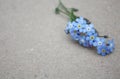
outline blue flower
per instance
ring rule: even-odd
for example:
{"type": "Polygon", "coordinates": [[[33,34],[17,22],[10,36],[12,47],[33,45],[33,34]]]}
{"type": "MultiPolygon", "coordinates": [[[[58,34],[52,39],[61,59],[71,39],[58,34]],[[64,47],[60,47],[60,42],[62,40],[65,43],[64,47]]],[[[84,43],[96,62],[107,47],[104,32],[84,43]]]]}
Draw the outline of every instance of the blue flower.
{"type": "Polygon", "coordinates": [[[89,45],[88,41],[87,41],[85,36],[82,36],[79,40],[79,44],[85,47],[89,47],[89,45]]]}
{"type": "Polygon", "coordinates": [[[80,25],[81,27],[79,30],[80,33],[86,33],[86,24],[82,24],[80,25]]]}
{"type": "Polygon", "coordinates": [[[86,40],[90,42],[88,43],[91,45],[93,45],[93,44],[95,40],[98,35],[97,33],[88,32],[90,33],[88,35],[87,33],[86,40]]]}
{"type": "Polygon", "coordinates": [[[107,43],[105,41],[102,45],[98,45],[97,48],[98,55],[99,54],[101,55],[104,56],[113,52],[114,46],[114,40],[108,40],[107,43]]]}
{"type": "Polygon", "coordinates": [[[110,53],[108,50],[106,45],[104,44],[102,45],[97,47],[97,53],[103,56],[105,56],[110,53]]]}
{"type": "Polygon", "coordinates": [[[86,25],[86,29],[87,33],[91,32],[95,33],[94,25],[92,24],[88,24],[90,25],[86,25]]]}
{"type": "Polygon", "coordinates": [[[81,22],[77,22],[73,24],[75,26],[79,28],[77,29],[80,29],[84,27],[85,27],[86,24],[84,24],[81,22]]]}
{"type": "Polygon", "coordinates": [[[68,23],[65,29],[65,33],[68,34],[69,34],[69,30],[73,27],[72,22],[68,22],[68,23]]]}
{"type": "Polygon", "coordinates": [[[82,24],[86,24],[87,23],[86,20],[85,21],[83,17],[80,17],[76,19],[76,22],[82,24]]]}
{"type": "Polygon", "coordinates": [[[109,51],[109,52],[113,52],[113,51],[115,47],[114,40],[108,40],[107,44],[106,44],[109,51]]]}
{"type": "Polygon", "coordinates": [[[85,35],[86,34],[82,35],[84,34],[80,32],[81,29],[83,33],[85,29],[82,29],[85,27],[82,23],[74,21],[73,22],[68,24],[68,28],[65,28],[69,30],[67,31],[66,29],[66,33],[68,33],[69,32],[71,36],[74,40],[78,40],[83,37],[80,37],[85,35]],[[71,28],[71,26],[72,26],[72,27],[71,28]]]}
{"type": "Polygon", "coordinates": [[[105,38],[96,37],[98,38],[95,39],[95,43],[94,41],[93,46],[96,46],[94,47],[100,46],[105,43],[106,39],[105,41],[105,38]]]}
{"type": "Polygon", "coordinates": [[[73,40],[79,40],[80,37],[78,28],[76,27],[72,27],[70,30],[70,34],[73,40]]]}
{"type": "Polygon", "coordinates": [[[73,27],[78,27],[78,23],[75,21],[72,22],[73,27]]]}
{"type": "Polygon", "coordinates": [[[86,19],[85,21],[83,17],[79,17],[81,18],[77,18],[76,21],[78,23],[77,26],[79,28],[79,32],[85,33],[86,31],[85,26],[86,28],[87,22],[86,24],[86,19]]]}

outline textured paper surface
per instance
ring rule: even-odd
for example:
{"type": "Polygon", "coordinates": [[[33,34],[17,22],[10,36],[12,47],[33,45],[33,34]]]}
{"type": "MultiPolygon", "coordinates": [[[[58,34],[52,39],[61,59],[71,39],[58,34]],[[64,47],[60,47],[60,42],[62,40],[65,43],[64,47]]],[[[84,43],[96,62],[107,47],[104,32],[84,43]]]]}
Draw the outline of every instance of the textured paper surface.
{"type": "Polygon", "coordinates": [[[95,27],[100,33],[102,35],[106,34],[115,39],[116,49],[113,53],[105,57],[103,57],[99,55],[97,55],[96,50],[89,49],[81,47],[79,44],[71,40],[70,36],[65,34],[64,29],[66,25],[68,20],[66,16],[56,15],[54,13],[54,8],[58,5],[58,1],[56,0],[0,0],[0,79],[120,79],[120,23],[120,1],[118,0],[62,0],[63,3],[68,7],[74,7],[79,9],[79,12],[75,13],[78,15],[83,16],[87,18],[94,23],[95,27]]]}

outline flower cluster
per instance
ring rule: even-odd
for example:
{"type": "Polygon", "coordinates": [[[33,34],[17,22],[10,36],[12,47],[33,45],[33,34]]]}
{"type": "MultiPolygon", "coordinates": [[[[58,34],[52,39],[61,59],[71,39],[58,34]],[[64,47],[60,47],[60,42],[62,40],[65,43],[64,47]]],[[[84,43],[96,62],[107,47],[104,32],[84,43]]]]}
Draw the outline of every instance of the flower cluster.
{"type": "Polygon", "coordinates": [[[102,55],[103,56],[104,56],[111,53],[112,51],[113,53],[114,47],[114,40],[108,40],[104,38],[106,37],[100,37],[98,33],[94,27],[94,26],[93,24],[88,22],[85,18],[81,17],[77,18],[75,21],[69,22],[68,21],[67,27],[65,29],[66,34],[71,34],[69,35],[73,38],[71,39],[78,41],[81,46],[82,44],[82,46],[91,48],[95,47],[97,50],[98,54],[102,55]]]}

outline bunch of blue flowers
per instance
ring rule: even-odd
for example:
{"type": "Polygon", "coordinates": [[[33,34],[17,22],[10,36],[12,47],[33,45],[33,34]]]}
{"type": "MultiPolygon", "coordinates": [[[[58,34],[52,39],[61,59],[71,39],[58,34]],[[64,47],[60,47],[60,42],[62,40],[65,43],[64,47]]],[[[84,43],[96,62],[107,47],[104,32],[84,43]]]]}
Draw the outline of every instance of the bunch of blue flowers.
{"type": "Polygon", "coordinates": [[[91,48],[95,48],[97,49],[97,53],[103,56],[107,56],[106,55],[111,53],[112,51],[113,53],[114,47],[114,41],[113,39],[111,40],[106,39],[109,37],[107,36],[100,36],[97,31],[94,27],[94,25],[87,19],[82,17],[78,17],[74,15],[74,12],[78,11],[78,10],[74,8],[69,8],[71,9],[66,8],[61,2],[61,0],[57,8],[56,9],[56,13],[59,14],[61,12],[69,16],[70,18],[70,20],[67,25],[65,29],[65,33],[68,34],[70,34],[71,38],[76,41],[78,41],[81,46],[91,48]]]}
{"type": "Polygon", "coordinates": [[[78,41],[81,46],[82,44],[82,46],[91,48],[94,47],[97,49],[98,54],[102,55],[103,56],[104,56],[111,53],[112,51],[113,53],[114,45],[114,41],[112,40],[106,40],[106,39],[105,35],[104,37],[99,36],[101,37],[99,37],[98,33],[95,29],[93,24],[92,23],[88,24],[86,20],[82,17],[80,17],[75,20],[76,21],[68,22],[68,23],[65,29],[66,34],[70,34],[71,38],[74,40],[78,41]]]}

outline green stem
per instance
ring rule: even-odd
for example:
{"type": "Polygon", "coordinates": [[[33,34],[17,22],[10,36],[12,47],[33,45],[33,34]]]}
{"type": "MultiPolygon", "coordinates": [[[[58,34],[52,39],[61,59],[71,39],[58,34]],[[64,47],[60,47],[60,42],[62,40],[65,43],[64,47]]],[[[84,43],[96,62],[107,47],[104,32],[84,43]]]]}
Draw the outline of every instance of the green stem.
{"type": "Polygon", "coordinates": [[[60,12],[68,16],[69,16],[69,17],[71,21],[71,22],[75,20],[77,17],[74,15],[73,10],[69,11],[68,8],[66,8],[60,0],[59,0],[59,4],[57,8],[56,7],[57,12],[55,13],[60,13],[60,12]]]}
{"type": "Polygon", "coordinates": [[[70,17],[70,14],[65,12],[61,10],[59,10],[60,12],[70,17]]]}
{"type": "Polygon", "coordinates": [[[61,1],[62,0],[59,0],[59,4],[61,7],[62,8],[68,13],[70,13],[66,7],[65,7],[61,1]]]}
{"type": "Polygon", "coordinates": [[[106,35],[102,36],[98,36],[101,37],[108,38],[108,36],[106,35]]]}

